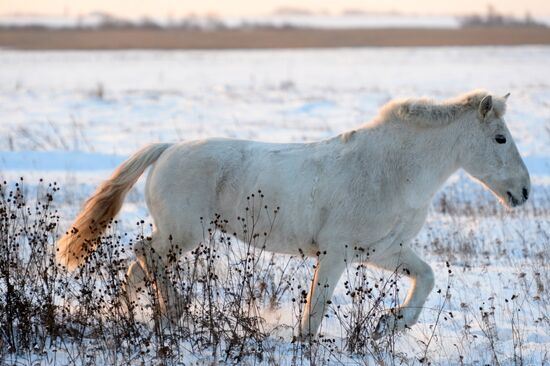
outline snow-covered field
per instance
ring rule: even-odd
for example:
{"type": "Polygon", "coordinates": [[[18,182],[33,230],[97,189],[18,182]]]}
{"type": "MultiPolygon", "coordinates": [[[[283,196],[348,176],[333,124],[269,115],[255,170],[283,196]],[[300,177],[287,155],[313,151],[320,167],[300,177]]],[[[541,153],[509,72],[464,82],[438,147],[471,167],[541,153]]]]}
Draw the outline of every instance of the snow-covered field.
{"type": "MultiPolygon", "coordinates": [[[[354,127],[373,117],[380,106],[397,97],[426,96],[442,99],[476,88],[485,88],[499,94],[511,93],[506,120],[532,176],[532,197],[525,207],[512,212],[500,208],[494,198],[459,172],[437,196],[427,222],[413,246],[429,260],[436,273],[436,288],[430,297],[418,324],[395,340],[392,361],[413,364],[423,357],[438,364],[516,364],[535,365],[550,364],[550,156],[550,47],[485,47],[481,48],[405,48],[280,51],[143,52],[30,52],[0,51],[0,177],[12,182],[22,175],[30,186],[41,178],[61,185],[62,222],[67,226],[87,195],[128,155],[148,142],[185,140],[217,136],[284,142],[310,141],[327,138],[354,127]],[[447,261],[453,273],[448,275],[447,261]]],[[[137,218],[149,218],[142,198],[142,180],[123,207],[122,225],[130,230],[137,218]]],[[[343,333],[335,316],[330,318],[322,329],[336,338],[343,333]]],[[[275,314],[269,313],[270,322],[288,319],[289,303],[283,303],[275,314]]],[[[341,280],[334,303],[345,305],[348,299],[341,280]]],[[[364,362],[349,356],[343,363],[364,362]]]]}

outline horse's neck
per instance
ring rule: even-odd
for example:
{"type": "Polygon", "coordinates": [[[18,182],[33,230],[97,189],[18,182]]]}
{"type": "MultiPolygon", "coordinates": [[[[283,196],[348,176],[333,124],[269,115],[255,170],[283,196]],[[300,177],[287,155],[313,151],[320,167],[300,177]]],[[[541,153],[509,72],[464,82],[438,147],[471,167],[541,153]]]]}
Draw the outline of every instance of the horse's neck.
{"type": "Polygon", "coordinates": [[[411,192],[414,196],[418,196],[419,200],[425,200],[429,201],[444,184],[451,175],[458,170],[459,166],[458,161],[458,151],[456,147],[455,141],[449,140],[444,136],[429,136],[431,131],[442,130],[442,128],[436,129],[428,129],[426,135],[419,136],[417,145],[415,147],[415,155],[409,158],[411,165],[419,168],[416,174],[416,179],[410,187],[411,192]]]}
{"type": "Polygon", "coordinates": [[[388,157],[386,163],[390,171],[394,171],[395,176],[393,178],[398,190],[405,196],[411,206],[417,207],[427,205],[435,193],[442,187],[445,182],[459,167],[458,163],[460,126],[452,123],[444,127],[419,129],[405,128],[399,131],[393,143],[385,144],[384,155],[388,157]],[[396,165],[399,169],[393,169],[396,165]]]}

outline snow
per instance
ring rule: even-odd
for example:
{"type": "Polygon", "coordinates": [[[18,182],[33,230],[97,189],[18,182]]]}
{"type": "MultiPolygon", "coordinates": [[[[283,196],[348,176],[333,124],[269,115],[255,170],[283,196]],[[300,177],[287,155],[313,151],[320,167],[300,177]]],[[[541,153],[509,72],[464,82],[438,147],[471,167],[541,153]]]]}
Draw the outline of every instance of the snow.
{"type": "MultiPolygon", "coordinates": [[[[447,300],[434,290],[417,325],[397,340],[396,347],[413,360],[418,357],[420,341],[427,341],[441,305],[455,317],[440,321],[429,356],[441,364],[459,364],[459,354],[467,364],[493,363],[484,334],[487,330],[478,306],[495,306],[496,352],[503,364],[512,364],[513,335],[510,320],[516,306],[523,310],[518,314],[524,337],[523,353],[526,364],[545,364],[550,343],[549,326],[534,320],[547,315],[548,306],[534,299],[537,294],[535,272],[548,272],[548,246],[550,193],[550,47],[525,47],[491,47],[246,51],[169,51],[24,52],[0,50],[0,176],[11,181],[22,175],[30,183],[39,177],[57,181],[75,202],[64,209],[67,223],[86,197],[115,167],[135,150],[150,142],[186,140],[216,136],[286,142],[311,141],[329,137],[350,129],[373,117],[380,106],[394,98],[425,95],[440,99],[481,87],[503,95],[511,91],[506,120],[532,177],[533,191],[531,200],[522,211],[510,212],[500,208],[493,197],[461,171],[452,177],[443,191],[437,195],[427,223],[413,245],[433,266],[436,273],[436,289],[445,289],[450,279],[452,296],[447,300]],[[496,214],[471,215],[467,205],[496,207],[496,214]],[[455,210],[455,214],[447,214],[439,208],[444,197],[455,210]],[[450,261],[453,274],[448,278],[445,261],[450,261]]],[[[143,178],[123,209],[122,220],[132,222],[147,215],[142,196],[143,178]]],[[[289,324],[290,304],[284,304],[277,312],[264,312],[269,322],[289,324]]],[[[342,335],[337,322],[331,317],[324,328],[329,335],[342,335]]],[[[334,301],[347,305],[342,280],[334,301]]]]}
{"type": "Polygon", "coordinates": [[[23,171],[27,170],[50,171],[84,171],[105,170],[114,168],[126,159],[120,156],[94,153],[90,153],[79,151],[31,151],[9,152],[0,152],[0,161],[2,161],[2,166],[4,170],[14,170],[23,171]]]}

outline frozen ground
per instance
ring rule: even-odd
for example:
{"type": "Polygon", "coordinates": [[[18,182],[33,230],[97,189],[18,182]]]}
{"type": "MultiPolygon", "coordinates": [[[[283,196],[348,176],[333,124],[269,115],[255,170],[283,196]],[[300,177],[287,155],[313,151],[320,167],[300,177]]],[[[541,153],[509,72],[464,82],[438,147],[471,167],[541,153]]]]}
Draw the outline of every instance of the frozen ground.
{"type": "MultiPolygon", "coordinates": [[[[312,50],[306,51],[143,52],[24,52],[0,51],[0,175],[11,182],[21,175],[31,184],[41,177],[61,183],[65,200],[63,221],[68,223],[86,195],[130,153],[149,142],[185,140],[217,136],[274,141],[312,141],[329,137],[354,127],[374,116],[379,106],[393,98],[414,96],[449,97],[480,87],[502,94],[511,92],[506,120],[532,176],[533,195],[526,207],[514,212],[503,211],[489,194],[461,173],[453,176],[443,192],[437,195],[429,219],[414,245],[434,266],[437,283],[418,325],[397,340],[396,350],[408,364],[423,357],[424,346],[434,333],[427,356],[440,364],[465,364],[515,364],[518,348],[525,365],[550,363],[549,273],[550,267],[550,47],[482,48],[312,50]],[[437,293],[438,288],[444,293],[450,279],[451,287],[447,297],[437,293]],[[454,275],[447,277],[446,260],[450,263],[454,275]],[[491,316],[483,316],[485,309],[493,309],[491,316]]],[[[147,217],[141,182],[127,200],[122,217],[128,227],[139,217],[147,217]]],[[[338,336],[341,332],[334,317],[325,322],[325,332],[338,336]]],[[[334,300],[345,305],[343,282],[334,300]]]]}

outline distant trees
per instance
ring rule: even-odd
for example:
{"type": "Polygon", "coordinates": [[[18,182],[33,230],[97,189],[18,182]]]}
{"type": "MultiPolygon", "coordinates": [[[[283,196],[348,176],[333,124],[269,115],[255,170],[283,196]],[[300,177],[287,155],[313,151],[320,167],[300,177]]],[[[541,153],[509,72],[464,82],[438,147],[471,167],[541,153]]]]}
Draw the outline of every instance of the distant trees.
{"type": "Polygon", "coordinates": [[[502,14],[498,12],[492,4],[489,4],[487,8],[487,13],[484,15],[475,14],[462,17],[459,19],[461,27],[546,27],[546,24],[536,21],[532,16],[530,12],[526,12],[524,18],[519,18],[502,14]]]}

